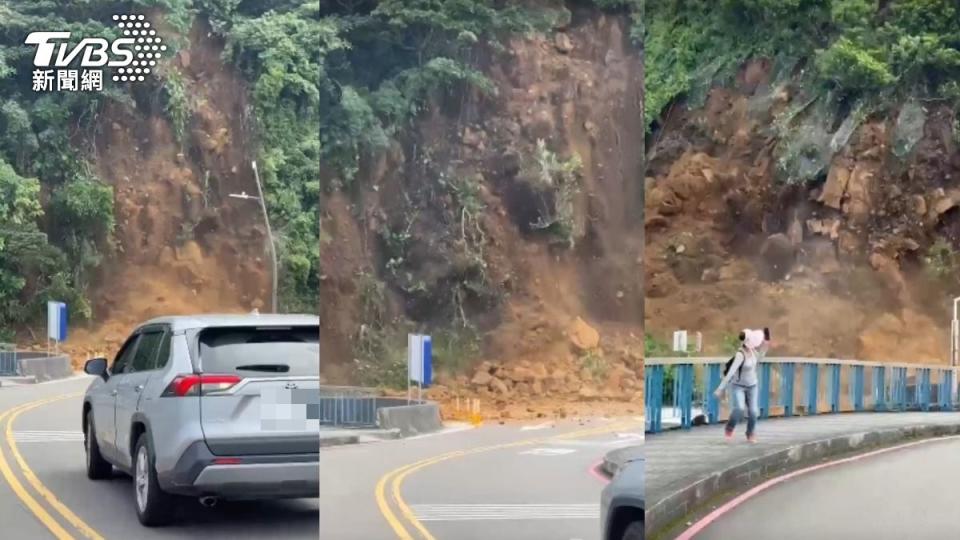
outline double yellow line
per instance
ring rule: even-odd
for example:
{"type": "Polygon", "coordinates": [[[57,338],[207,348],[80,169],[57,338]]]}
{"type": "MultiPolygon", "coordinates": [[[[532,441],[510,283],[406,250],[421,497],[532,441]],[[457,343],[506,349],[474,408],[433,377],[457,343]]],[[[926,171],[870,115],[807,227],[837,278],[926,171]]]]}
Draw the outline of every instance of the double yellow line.
{"type": "Polygon", "coordinates": [[[401,495],[401,487],[405,479],[411,474],[426,467],[452,459],[491,451],[525,446],[553,441],[581,438],[636,427],[642,423],[635,421],[622,421],[609,424],[604,426],[573,431],[554,436],[535,438],[488,446],[450,452],[403,466],[388,472],[380,478],[376,486],[375,493],[378,508],[393,530],[399,540],[417,540],[408,529],[418,532],[421,540],[437,540],[416,517],[401,495]],[[396,507],[397,513],[391,507],[391,502],[396,507]],[[387,487],[389,484],[389,497],[387,487]]]}
{"type": "Polygon", "coordinates": [[[37,477],[21,454],[16,444],[13,432],[13,425],[16,418],[25,412],[51,403],[81,396],[83,394],[73,393],[31,402],[17,406],[0,414],[0,426],[2,426],[6,445],[0,445],[0,472],[14,493],[44,526],[59,540],[74,540],[74,536],[70,534],[24,486],[16,475],[7,458],[7,447],[14,459],[22,475],[37,494],[83,537],[93,540],[103,540],[102,536],[89,526],[59,500],[37,477]]]}

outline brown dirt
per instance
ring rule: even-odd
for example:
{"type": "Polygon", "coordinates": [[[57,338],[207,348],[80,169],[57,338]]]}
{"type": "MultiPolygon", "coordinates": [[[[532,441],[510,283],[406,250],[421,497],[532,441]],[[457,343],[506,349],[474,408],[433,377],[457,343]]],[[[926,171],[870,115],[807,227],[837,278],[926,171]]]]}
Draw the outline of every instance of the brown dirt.
{"type": "Polygon", "coordinates": [[[190,44],[174,59],[183,74],[194,112],[183,143],[178,143],[165,113],[145,114],[146,106],[131,110],[115,104],[101,114],[101,129],[96,141],[95,163],[99,176],[114,187],[116,225],[114,254],[106,260],[93,291],[95,324],[73,330],[64,349],[73,355],[75,365],[94,353],[112,355],[135,324],[156,316],[210,312],[245,312],[269,302],[269,264],[262,218],[255,202],[227,198],[231,192],[257,193],[249,160],[255,155],[247,115],[246,85],[236,72],[226,69],[220,59],[223,45],[198,25],[190,35],[190,44]]]}
{"type": "Polygon", "coordinates": [[[636,392],[615,388],[614,397],[600,398],[606,381],[584,381],[579,374],[585,353],[576,351],[566,333],[578,316],[600,332],[600,353],[613,364],[631,365],[633,379],[642,380],[641,362],[622,360],[627,349],[642,357],[642,275],[640,271],[643,232],[639,225],[642,167],[641,62],[625,34],[625,20],[588,11],[575,13],[574,24],[556,34],[513,40],[508,55],[487,57],[485,70],[498,87],[498,97],[462,96],[450,103],[439,99],[412,132],[399,137],[391,149],[364,164],[354,192],[330,195],[322,203],[322,228],[328,239],[321,249],[324,364],[328,379],[352,383],[352,347],[368,317],[361,304],[357,274],[364,270],[388,285],[387,316],[390,322],[405,320],[431,333],[450,327],[458,310],[447,305],[445,291],[460,280],[463,245],[459,208],[449,196],[436,194],[437,169],[423,162],[450,164],[457,176],[476,178],[486,208],[480,218],[486,294],[466,297],[462,312],[483,334],[482,360],[507,367],[540,364],[577,375],[555,393],[525,393],[525,386],[507,396],[469,385],[475,365],[463,373],[443,373],[444,384],[430,392],[447,405],[454,396],[479,397],[500,415],[532,417],[575,400],[629,403],[639,411],[636,392]],[[577,152],[583,163],[580,191],[575,201],[577,230],[582,232],[573,250],[557,249],[529,230],[537,200],[523,187],[522,170],[538,139],[563,158],[577,152]],[[412,234],[409,260],[397,278],[384,268],[387,257],[377,233],[387,224],[394,230],[408,227],[412,234]],[[407,293],[402,287],[418,280],[428,285],[427,293],[407,293]]]}
{"type": "Polygon", "coordinates": [[[889,161],[890,125],[875,118],[862,125],[830,165],[826,181],[820,186],[789,187],[775,181],[773,150],[776,142],[763,132],[775,112],[783,108],[791,92],[781,91],[766,111],[750,110],[756,80],[768,66],[750,63],[734,88],[714,88],[702,110],[676,109],[656,136],[647,183],[645,269],[647,282],[646,319],[649,331],[664,342],[676,328],[703,332],[708,354],[721,352],[723,339],[746,327],[771,326],[776,354],[940,363],[948,360],[948,327],[942,303],[952,292],[931,282],[916,264],[924,246],[930,244],[943,219],[933,209],[939,189],[951,187],[952,155],[934,141],[938,116],[931,114],[926,135],[901,176],[889,161]]]}

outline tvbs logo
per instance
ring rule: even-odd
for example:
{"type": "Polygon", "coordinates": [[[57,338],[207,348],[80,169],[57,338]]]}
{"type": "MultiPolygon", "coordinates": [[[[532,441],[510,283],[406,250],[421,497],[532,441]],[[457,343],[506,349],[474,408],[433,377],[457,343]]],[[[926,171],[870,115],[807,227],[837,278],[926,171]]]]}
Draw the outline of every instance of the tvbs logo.
{"type": "Polygon", "coordinates": [[[35,46],[33,81],[33,91],[85,91],[102,90],[103,80],[103,68],[113,68],[113,82],[142,82],[154,69],[167,47],[143,15],[125,14],[112,16],[123,36],[111,41],[101,37],[84,37],[73,47],[69,42],[73,36],[71,32],[33,32],[26,37],[25,44],[35,46]]]}

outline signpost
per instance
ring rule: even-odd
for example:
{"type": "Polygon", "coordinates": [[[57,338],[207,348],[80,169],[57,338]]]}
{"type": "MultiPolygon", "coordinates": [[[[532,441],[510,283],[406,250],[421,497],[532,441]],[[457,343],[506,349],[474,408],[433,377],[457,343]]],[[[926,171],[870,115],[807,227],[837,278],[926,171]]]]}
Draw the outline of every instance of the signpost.
{"type": "Polygon", "coordinates": [[[416,383],[418,388],[417,401],[422,400],[422,388],[430,386],[432,379],[432,341],[430,336],[418,334],[408,334],[408,360],[407,364],[408,374],[408,403],[411,401],[412,383],[416,383]]]}
{"type": "Polygon", "coordinates": [[[686,330],[679,330],[674,332],[673,337],[673,352],[688,352],[688,335],[686,330]]]}
{"type": "Polygon", "coordinates": [[[51,342],[54,344],[54,352],[59,353],[59,344],[66,340],[68,323],[67,316],[67,307],[65,303],[53,301],[48,301],[47,306],[47,312],[48,324],[47,337],[48,353],[49,355],[51,342]]]}

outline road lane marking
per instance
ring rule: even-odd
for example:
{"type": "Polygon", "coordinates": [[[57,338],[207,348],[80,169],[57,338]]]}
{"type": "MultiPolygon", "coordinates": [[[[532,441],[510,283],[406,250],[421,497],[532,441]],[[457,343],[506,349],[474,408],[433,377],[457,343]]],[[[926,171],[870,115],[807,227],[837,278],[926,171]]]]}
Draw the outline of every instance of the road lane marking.
{"type": "Polygon", "coordinates": [[[410,506],[418,520],[427,522],[436,521],[471,521],[494,520],[559,520],[582,519],[598,519],[600,513],[599,504],[586,504],[420,504],[410,506]]]}
{"type": "Polygon", "coordinates": [[[20,467],[21,472],[31,486],[68,522],[83,536],[91,540],[104,540],[104,538],[65,505],[40,481],[21,454],[14,439],[13,424],[17,417],[24,412],[58,401],[82,396],[81,392],[61,396],[48,400],[31,402],[19,407],[7,418],[5,428],[5,437],[7,444],[10,448],[15,459],[20,467]]]}
{"type": "MultiPolygon", "coordinates": [[[[69,534],[26,489],[15,475],[6,458],[6,449],[0,444],[0,472],[14,493],[20,500],[49,531],[59,540],[74,540],[74,537],[69,534]]],[[[25,407],[30,403],[7,410],[0,415],[0,424],[7,420],[11,414],[25,407]]]]}
{"type": "Polygon", "coordinates": [[[631,429],[636,422],[619,422],[602,426],[573,431],[561,434],[463,450],[453,451],[403,466],[388,472],[381,477],[376,486],[375,495],[379,509],[400,540],[414,540],[404,524],[391,509],[386,492],[386,487],[389,482],[393,501],[403,519],[418,532],[424,540],[437,540],[417,518],[402,497],[400,487],[407,476],[425,467],[451,459],[484,452],[532,445],[555,440],[564,440],[603,434],[622,429],[631,429]]]}
{"type": "Polygon", "coordinates": [[[460,422],[451,422],[445,423],[444,427],[440,431],[403,438],[403,440],[416,440],[425,438],[429,438],[457,433],[477,428],[474,425],[460,422]]]}
{"type": "Polygon", "coordinates": [[[14,440],[18,443],[37,443],[60,442],[84,442],[84,436],[82,431],[13,431],[14,440]]]}
{"type": "Polygon", "coordinates": [[[576,449],[564,448],[534,448],[536,449],[527,450],[519,452],[519,455],[548,456],[555,456],[571,454],[577,451],[576,449]]]}
{"type": "Polygon", "coordinates": [[[521,427],[521,431],[529,431],[540,430],[548,428],[554,425],[552,422],[544,422],[544,423],[533,425],[526,425],[521,427]]]}
{"type": "Polygon", "coordinates": [[[389,479],[390,474],[382,476],[377,484],[375,491],[375,497],[379,510],[395,533],[400,540],[414,540],[413,538],[393,512],[386,499],[385,492],[385,487],[389,479]]]}

